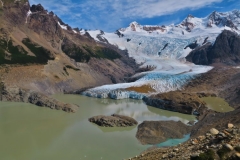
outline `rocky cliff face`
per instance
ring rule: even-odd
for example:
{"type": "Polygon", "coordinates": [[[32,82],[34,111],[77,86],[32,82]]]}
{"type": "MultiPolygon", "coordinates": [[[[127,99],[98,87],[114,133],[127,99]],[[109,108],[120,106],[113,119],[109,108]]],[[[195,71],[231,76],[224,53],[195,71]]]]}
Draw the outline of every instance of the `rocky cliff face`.
{"type": "Polygon", "coordinates": [[[214,44],[208,43],[200,47],[198,47],[191,52],[190,53],[186,58],[187,60],[196,64],[203,65],[208,65],[214,63],[218,63],[218,62],[230,65],[234,65],[239,64],[240,60],[240,49],[239,45],[240,43],[240,37],[236,33],[226,30],[224,30],[217,38],[214,44]]]}

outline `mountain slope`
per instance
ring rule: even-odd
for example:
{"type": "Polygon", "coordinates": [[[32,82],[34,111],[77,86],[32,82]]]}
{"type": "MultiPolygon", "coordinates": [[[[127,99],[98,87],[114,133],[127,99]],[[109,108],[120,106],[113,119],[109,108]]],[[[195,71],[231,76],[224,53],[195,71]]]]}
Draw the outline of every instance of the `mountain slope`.
{"type": "Polygon", "coordinates": [[[62,21],[52,12],[46,11],[40,4],[30,6],[28,0],[13,1],[15,0],[2,0],[3,5],[0,9],[0,63],[2,66],[0,67],[1,79],[6,85],[16,85],[16,86],[34,90],[49,94],[86,88],[105,84],[123,82],[125,77],[133,74],[137,66],[133,59],[128,58],[125,52],[109,44],[104,44],[94,41],[88,34],[84,34],[78,29],[73,29],[62,21]]]}
{"type": "Polygon", "coordinates": [[[230,65],[235,65],[239,64],[240,60],[240,50],[239,46],[240,42],[240,38],[239,35],[230,31],[224,30],[216,39],[215,43],[213,45],[209,44],[209,43],[197,48],[191,52],[190,53],[186,58],[187,60],[196,64],[208,64],[217,63],[221,62],[230,65]]]}

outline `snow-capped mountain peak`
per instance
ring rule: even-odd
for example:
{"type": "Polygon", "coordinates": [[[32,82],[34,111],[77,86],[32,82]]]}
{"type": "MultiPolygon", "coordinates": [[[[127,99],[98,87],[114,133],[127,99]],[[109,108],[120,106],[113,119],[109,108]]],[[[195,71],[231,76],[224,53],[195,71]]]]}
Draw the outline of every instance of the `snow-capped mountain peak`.
{"type": "Polygon", "coordinates": [[[141,78],[132,83],[128,83],[99,87],[85,92],[87,95],[99,97],[106,97],[123,98],[136,97],[141,99],[142,95],[126,91],[122,92],[125,88],[133,87],[149,86],[155,90],[158,93],[166,92],[179,89],[186,83],[198,74],[209,71],[212,67],[204,66],[199,66],[189,63],[185,63],[185,57],[193,50],[206,44],[214,44],[217,36],[224,30],[229,30],[233,32],[240,33],[238,29],[240,26],[240,10],[234,10],[234,11],[222,13],[218,12],[213,12],[208,16],[203,18],[199,18],[189,15],[178,25],[170,25],[166,26],[154,25],[140,25],[139,23],[135,22],[130,23],[129,27],[120,29],[115,33],[107,33],[103,34],[99,31],[90,31],[89,34],[97,41],[101,41],[101,39],[106,39],[106,42],[114,45],[123,50],[127,50],[129,55],[134,58],[137,63],[142,64],[143,67],[153,66],[154,70],[145,72],[135,76],[141,78]]]}
{"type": "Polygon", "coordinates": [[[238,30],[238,29],[240,26],[240,11],[238,10],[232,10],[234,11],[226,12],[217,12],[215,11],[211,13],[208,17],[208,20],[207,27],[213,27],[211,26],[215,25],[219,27],[221,27],[226,26],[232,29],[238,30]]]}
{"type": "Polygon", "coordinates": [[[222,28],[226,27],[233,30],[238,31],[240,27],[240,11],[238,10],[232,10],[234,11],[226,12],[215,12],[217,11],[212,12],[209,16],[203,18],[199,18],[194,16],[190,14],[179,24],[177,25],[171,25],[167,26],[163,25],[142,25],[138,23],[135,21],[130,23],[130,25],[126,28],[122,28],[118,31],[123,32],[134,32],[151,33],[155,32],[159,34],[169,33],[172,34],[172,33],[181,35],[187,32],[191,32],[194,30],[203,30],[211,28],[222,28]]]}

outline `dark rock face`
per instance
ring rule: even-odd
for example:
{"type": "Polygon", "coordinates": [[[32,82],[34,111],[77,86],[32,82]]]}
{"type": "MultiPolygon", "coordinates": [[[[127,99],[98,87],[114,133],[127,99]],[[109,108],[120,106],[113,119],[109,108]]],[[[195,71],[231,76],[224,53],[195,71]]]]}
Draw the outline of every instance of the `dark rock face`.
{"type": "Polygon", "coordinates": [[[130,117],[114,114],[111,116],[94,116],[96,117],[89,118],[89,121],[96,124],[100,126],[107,127],[125,127],[137,125],[138,123],[137,121],[130,117]]]}
{"type": "Polygon", "coordinates": [[[189,54],[186,58],[187,60],[196,64],[202,65],[206,65],[214,63],[223,63],[229,65],[235,65],[240,63],[240,38],[237,34],[227,30],[224,30],[217,38],[213,46],[209,43],[207,43],[204,45],[200,47],[198,47],[189,54]]]}
{"type": "Polygon", "coordinates": [[[44,10],[43,6],[40,4],[36,5],[32,5],[31,9],[30,7],[31,12],[43,12],[44,10]]]}
{"type": "Polygon", "coordinates": [[[212,45],[210,42],[200,47],[198,47],[194,50],[191,52],[190,53],[186,58],[186,60],[194,63],[200,65],[208,65],[210,63],[208,58],[208,54],[210,51],[212,47],[212,45]]]}
{"type": "Polygon", "coordinates": [[[2,84],[0,84],[0,101],[20,102],[30,103],[41,107],[47,107],[53,109],[62,110],[68,112],[76,112],[79,106],[71,104],[66,104],[58,101],[43,94],[36,92],[28,90],[22,89],[15,87],[7,87],[2,84]]]}
{"type": "Polygon", "coordinates": [[[216,41],[211,50],[211,54],[210,52],[209,55],[210,63],[217,62],[222,62],[228,64],[233,64],[233,65],[240,62],[240,37],[236,34],[230,31],[227,31],[225,30],[217,37],[216,41]]]}
{"type": "Polygon", "coordinates": [[[186,125],[179,121],[178,122],[172,121],[145,121],[138,126],[138,130],[136,136],[139,141],[143,144],[157,144],[165,141],[169,138],[183,138],[183,135],[189,133],[191,128],[191,127],[186,125]]]}
{"type": "Polygon", "coordinates": [[[188,46],[190,49],[195,49],[198,45],[196,40],[195,42],[188,45],[184,48],[185,50],[188,46]]]}

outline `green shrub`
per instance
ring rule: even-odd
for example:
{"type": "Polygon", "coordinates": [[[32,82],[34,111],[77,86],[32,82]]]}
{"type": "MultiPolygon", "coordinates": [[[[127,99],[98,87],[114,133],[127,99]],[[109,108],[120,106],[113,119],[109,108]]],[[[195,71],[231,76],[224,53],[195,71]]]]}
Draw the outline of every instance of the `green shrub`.
{"type": "Polygon", "coordinates": [[[28,55],[27,51],[25,51],[23,47],[18,45],[16,46],[14,46],[12,40],[8,40],[10,41],[8,42],[4,40],[0,40],[0,64],[24,64],[33,63],[46,64],[48,60],[52,60],[54,59],[50,57],[50,51],[47,50],[40,46],[38,46],[34,44],[30,41],[31,40],[27,38],[22,41],[36,56],[32,56],[28,55]],[[5,59],[5,52],[9,52],[11,55],[9,60],[7,59],[5,59]]]}
{"type": "Polygon", "coordinates": [[[230,152],[231,151],[227,148],[223,147],[223,148],[218,150],[217,153],[219,156],[221,160],[225,159],[226,154],[230,152]]]}
{"type": "Polygon", "coordinates": [[[208,150],[204,153],[202,153],[197,157],[191,157],[191,160],[214,160],[214,151],[212,150],[208,150]]]}

